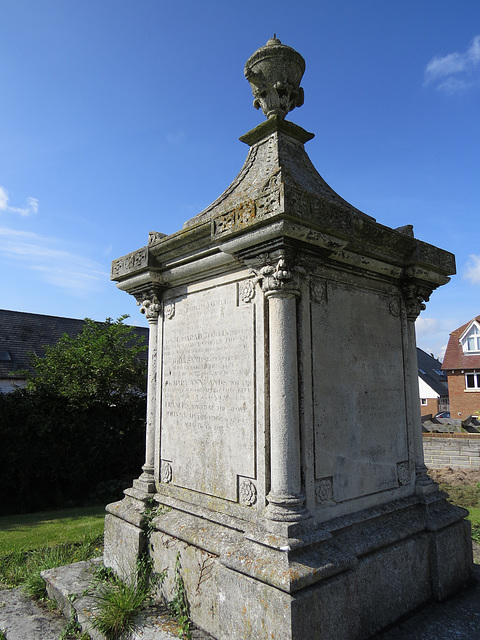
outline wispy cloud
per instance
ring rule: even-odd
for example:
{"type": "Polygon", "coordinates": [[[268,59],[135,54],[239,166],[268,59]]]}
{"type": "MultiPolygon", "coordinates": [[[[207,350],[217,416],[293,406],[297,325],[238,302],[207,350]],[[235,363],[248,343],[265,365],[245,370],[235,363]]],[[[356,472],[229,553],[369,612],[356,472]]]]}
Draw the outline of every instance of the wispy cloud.
{"type": "Polygon", "coordinates": [[[63,249],[59,239],[46,237],[30,232],[0,227],[0,257],[34,272],[39,280],[59,288],[70,294],[83,296],[93,291],[100,291],[108,280],[109,276],[101,264],[80,254],[63,249]]]}
{"type": "Polygon", "coordinates": [[[425,84],[432,84],[439,90],[452,94],[461,92],[480,82],[480,35],[476,35],[473,39],[468,48],[463,52],[456,52],[450,53],[444,56],[435,56],[428,63],[425,70],[425,84]]]}
{"type": "Polygon", "coordinates": [[[458,325],[452,325],[451,320],[443,317],[439,319],[431,317],[425,317],[421,314],[417,319],[415,323],[417,342],[417,346],[424,350],[427,354],[432,354],[442,362],[444,356],[450,332],[458,325]]]}
{"type": "Polygon", "coordinates": [[[463,277],[468,280],[473,284],[480,284],[480,255],[471,254],[468,259],[463,277]]]}
{"type": "Polygon", "coordinates": [[[9,205],[9,196],[7,190],[3,187],[0,186],[0,212],[4,211],[6,212],[17,213],[23,216],[27,216],[38,213],[38,199],[31,197],[27,198],[27,205],[24,207],[16,207],[9,205]]]}

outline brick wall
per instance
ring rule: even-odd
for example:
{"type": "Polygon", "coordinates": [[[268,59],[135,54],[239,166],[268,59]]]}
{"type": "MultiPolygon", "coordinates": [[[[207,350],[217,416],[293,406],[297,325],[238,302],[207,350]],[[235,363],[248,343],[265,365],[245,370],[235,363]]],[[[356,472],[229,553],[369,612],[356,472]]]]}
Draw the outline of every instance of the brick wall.
{"type": "Polygon", "coordinates": [[[452,467],[453,468],[476,468],[480,469],[480,434],[465,434],[461,433],[443,434],[437,434],[423,433],[423,444],[425,463],[427,467],[436,468],[452,467]]]}
{"type": "Polygon", "coordinates": [[[448,381],[450,404],[450,409],[452,418],[460,418],[463,420],[480,410],[480,392],[465,391],[465,373],[456,373],[454,374],[448,374],[448,381]]]}
{"type": "Polygon", "coordinates": [[[425,405],[420,405],[421,410],[421,414],[422,416],[431,414],[433,416],[439,412],[438,403],[438,399],[436,398],[427,398],[427,404],[425,405]]]}

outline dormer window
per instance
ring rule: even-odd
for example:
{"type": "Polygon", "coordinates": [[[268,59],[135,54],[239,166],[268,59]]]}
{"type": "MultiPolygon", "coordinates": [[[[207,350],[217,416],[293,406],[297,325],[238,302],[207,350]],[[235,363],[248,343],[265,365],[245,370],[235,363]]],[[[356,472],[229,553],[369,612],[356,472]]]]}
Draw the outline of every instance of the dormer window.
{"type": "Polygon", "coordinates": [[[462,346],[464,354],[468,355],[471,354],[480,354],[480,328],[478,324],[474,322],[464,335],[460,339],[462,346]]]}

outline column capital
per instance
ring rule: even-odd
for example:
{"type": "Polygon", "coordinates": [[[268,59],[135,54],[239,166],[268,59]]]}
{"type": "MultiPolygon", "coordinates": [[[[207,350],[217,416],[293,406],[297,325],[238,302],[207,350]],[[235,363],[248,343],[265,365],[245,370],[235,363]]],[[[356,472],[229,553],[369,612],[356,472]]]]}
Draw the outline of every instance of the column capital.
{"type": "Polygon", "coordinates": [[[262,290],[266,297],[275,296],[290,296],[298,297],[300,294],[300,279],[305,274],[305,270],[296,264],[295,255],[291,252],[284,250],[280,250],[269,254],[263,254],[257,258],[263,262],[263,266],[256,268],[252,268],[251,272],[255,275],[255,281],[260,283],[262,290]]]}
{"type": "Polygon", "coordinates": [[[137,304],[140,308],[140,312],[145,315],[149,322],[156,322],[162,309],[161,298],[163,289],[157,285],[150,285],[137,290],[132,293],[137,300],[137,304]]]}
{"type": "Polygon", "coordinates": [[[425,285],[410,281],[406,281],[402,286],[402,292],[406,307],[407,319],[410,321],[415,322],[421,311],[426,310],[426,305],[432,292],[432,288],[425,285]]]}

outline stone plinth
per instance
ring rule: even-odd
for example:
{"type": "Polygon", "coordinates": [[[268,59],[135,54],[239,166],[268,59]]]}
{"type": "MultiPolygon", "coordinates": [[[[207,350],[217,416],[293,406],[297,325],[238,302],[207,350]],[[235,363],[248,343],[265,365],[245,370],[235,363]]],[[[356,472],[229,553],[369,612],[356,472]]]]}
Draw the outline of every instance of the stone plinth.
{"type": "MultiPolygon", "coordinates": [[[[136,555],[148,547],[158,571],[170,567],[164,595],[171,598],[173,569],[178,555],[194,621],[220,640],[264,639],[352,640],[366,638],[432,598],[443,599],[469,582],[472,562],[466,511],[450,505],[427,475],[423,459],[414,322],[433,290],[444,284],[455,271],[454,256],[414,238],[411,226],[391,230],[348,204],[325,183],[308,158],[303,145],[314,136],[270,111],[268,120],[241,138],[251,148],[239,176],[218,200],[170,236],[152,232],[147,246],[112,263],[112,277],[121,289],[135,296],[151,323],[146,458],[143,472],[123,501],[108,506],[105,563],[126,575],[136,555]]],[[[269,92],[279,84],[268,80],[269,92]]]]}

